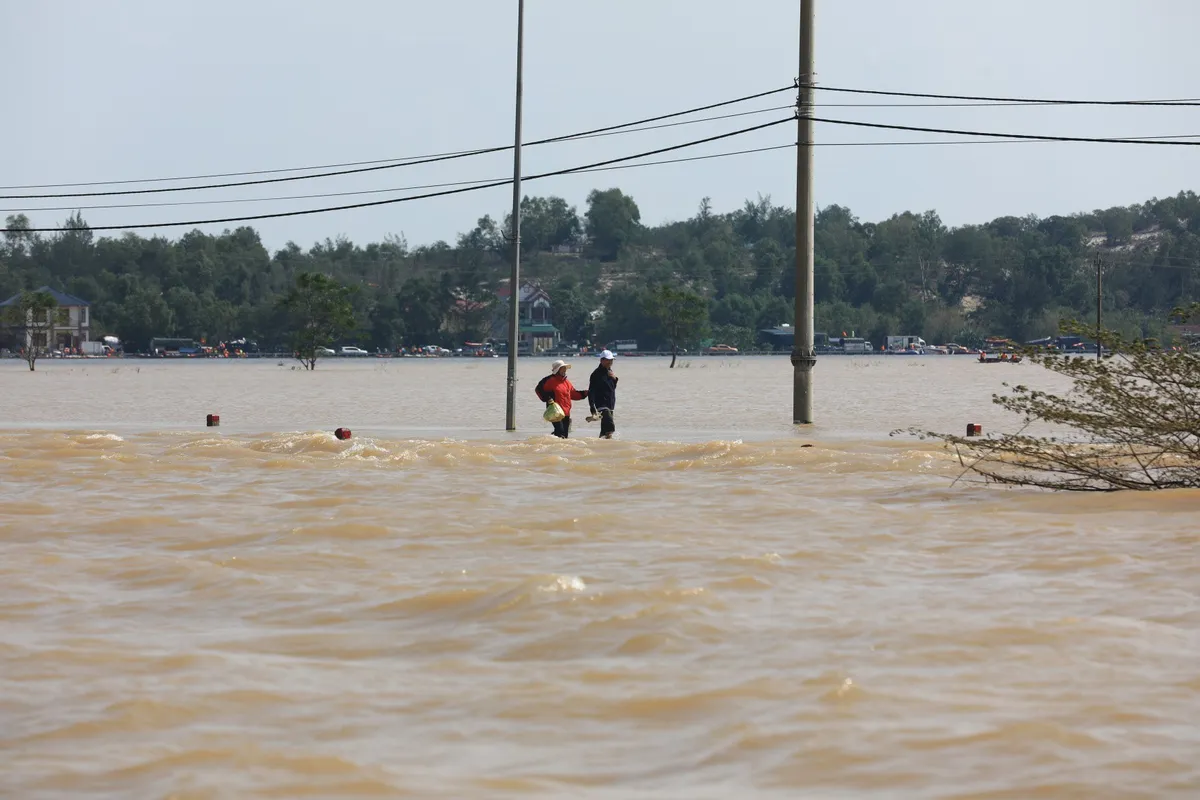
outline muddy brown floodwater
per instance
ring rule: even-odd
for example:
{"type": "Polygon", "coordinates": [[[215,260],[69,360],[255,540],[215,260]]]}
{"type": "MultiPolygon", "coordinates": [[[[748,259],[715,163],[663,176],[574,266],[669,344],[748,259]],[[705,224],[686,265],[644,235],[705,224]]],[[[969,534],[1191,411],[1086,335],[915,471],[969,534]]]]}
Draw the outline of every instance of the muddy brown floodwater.
{"type": "MultiPolygon", "coordinates": [[[[550,439],[531,390],[547,363],[522,361],[519,432],[504,434],[505,363],[501,360],[332,360],[311,374],[268,362],[43,361],[33,375],[13,361],[0,363],[0,793],[16,798],[530,798],[1197,798],[1200,787],[1200,494],[1063,496],[958,483],[959,463],[929,443],[887,436],[895,427],[1017,429],[988,399],[1005,381],[1060,386],[1035,365],[978,365],[968,357],[821,359],[816,371],[816,426],[799,431],[790,424],[790,366],[785,358],[690,359],[672,372],[661,359],[620,359],[619,439],[606,443],[577,410],[572,441],[550,439]],[[204,429],[205,414],[220,414],[221,428],[204,429]],[[354,430],[350,442],[330,435],[340,425],[354,430]]],[[[573,376],[584,385],[591,363],[578,358],[573,376]]]]}

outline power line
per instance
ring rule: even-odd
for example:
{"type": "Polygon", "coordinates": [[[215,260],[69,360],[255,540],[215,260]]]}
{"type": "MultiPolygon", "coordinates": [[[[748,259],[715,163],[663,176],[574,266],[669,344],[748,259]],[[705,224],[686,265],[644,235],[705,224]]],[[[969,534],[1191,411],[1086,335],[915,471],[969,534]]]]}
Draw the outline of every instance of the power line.
{"type": "Polygon", "coordinates": [[[1153,138],[1113,138],[1018,134],[913,126],[807,117],[817,123],[855,127],[953,135],[991,137],[1007,139],[1056,142],[1104,143],[1173,146],[1200,146],[1200,141],[1183,141],[1180,139],[1200,137],[1200,134],[1179,135],[1172,138],[1163,137],[1153,138]]]}
{"type": "MultiPolygon", "coordinates": [[[[126,203],[45,207],[0,208],[0,213],[33,213],[49,211],[82,211],[139,208],[180,207],[287,201],[387,194],[402,192],[486,184],[505,180],[501,177],[424,184],[377,189],[248,198],[136,203],[126,203]]],[[[1061,140],[1034,137],[1017,139],[982,139],[853,142],[815,142],[813,146],[832,148],[988,145],[1055,144],[1061,140]]],[[[662,160],[638,164],[581,169],[577,173],[601,172],[717,159],[794,148],[796,143],[749,149],[699,156],[662,160]]],[[[1122,142],[1200,138],[1200,134],[1177,134],[1171,135],[1121,138],[1122,142]]],[[[708,119],[724,119],[792,107],[782,107],[722,116],[708,119]]],[[[665,127],[689,123],[674,123],[665,127]]],[[[1074,139],[1065,139],[1069,144],[1074,139]]]]}
{"type": "MultiPolygon", "coordinates": [[[[207,205],[224,205],[244,203],[324,198],[384,194],[440,188],[485,184],[506,180],[501,177],[369,190],[360,190],[302,195],[236,199],[108,204],[89,206],[71,206],[5,209],[0,209],[0,213],[54,211],[81,211],[86,210],[207,205]]],[[[707,160],[795,148],[795,143],[696,156],[670,159],[633,164],[627,164],[575,170],[579,174],[619,170],[707,160]]]]}
{"type": "MultiPolygon", "coordinates": [[[[633,127],[572,135],[552,141],[573,141],[657,130],[756,115],[776,111],[795,108],[794,104],[789,104],[677,122],[643,126],[636,123],[628,123],[633,127]]],[[[396,166],[406,166],[413,162],[426,163],[418,160],[448,156],[464,156],[492,152],[478,149],[416,156],[406,158],[380,159],[310,167],[215,174],[206,176],[194,176],[190,179],[213,177],[224,177],[275,173],[360,165],[389,164],[396,166]]],[[[131,184],[185,180],[190,178],[156,178],[151,179],[68,184],[50,184],[0,187],[0,190],[17,189],[131,184]]],[[[97,196],[88,194],[66,195],[25,196],[29,198],[47,198],[77,196],[97,196]]],[[[180,191],[192,188],[209,188],[205,187],[182,187],[163,191],[180,191]]],[[[318,178],[323,176],[314,175],[305,177],[318,178]]],[[[532,142],[525,145],[536,144],[540,142],[532,142]]],[[[111,194],[127,194],[115,192],[111,194]]]]}
{"type": "MultiPolygon", "coordinates": [[[[387,205],[483,190],[512,184],[512,178],[472,186],[450,189],[424,194],[331,207],[235,217],[174,222],[99,226],[88,226],[92,230],[114,230],[183,227],[293,217],[387,205]]],[[[794,121],[794,116],[759,125],[636,154],[569,168],[527,176],[523,176],[522,180],[533,180],[575,173],[625,162],[743,135],[794,121]]],[[[58,232],[58,228],[25,228],[23,232],[58,232]]],[[[9,232],[7,227],[0,232],[9,232]]]]}
{"type": "MultiPolygon", "coordinates": [[[[28,195],[0,195],[0,199],[47,199],[73,197],[88,197],[189,191],[257,185],[342,176],[445,161],[511,150],[513,145],[506,145],[479,149],[433,154],[405,159],[391,159],[272,170],[222,173],[184,177],[80,183],[50,184],[0,187],[4,190],[36,188],[54,188],[78,186],[126,185],[136,183],[149,183],[272,174],[321,169],[347,168],[329,172],[194,186],[91,192],[82,192],[28,195]]],[[[533,146],[603,136],[641,126],[728,106],[792,90],[793,85],[734,99],[620,124],[528,142],[524,146],[533,146]]],[[[746,114],[762,113],[794,106],[782,106],[771,109],[760,109],[746,114]]],[[[657,129],[652,126],[640,128],[644,130],[657,129]]],[[[739,115],[711,118],[721,119],[739,115]]]]}
{"type": "MultiPolygon", "coordinates": [[[[883,147],[928,146],[987,145],[1036,144],[1056,144],[1061,140],[1039,137],[1032,137],[1025,139],[992,139],[944,140],[884,141],[852,142],[814,142],[813,147],[883,147]]],[[[1200,134],[1176,134],[1170,135],[1122,138],[1116,141],[1122,142],[1155,141],[1163,140],[1200,138],[1200,134]]],[[[1075,140],[1065,139],[1067,143],[1075,140]]],[[[998,134],[983,134],[988,136],[998,134]]],[[[820,122],[825,120],[813,119],[820,122]]]]}
{"type": "MultiPolygon", "coordinates": [[[[975,101],[950,103],[839,103],[819,104],[824,107],[867,108],[949,108],[1084,105],[1181,107],[1200,106],[1200,99],[1190,98],[1155,100],[1075,100],[1014,98],[873,90],[813,85],[815,90],[832,92],[920,99],[975,101]]],[[[399,166],[429,158],[458,157],[501,151],[508,148],[483,148],[415,156],[334,163],[299,167],[121,180],[0,186],[0,190],[14,190],[121,185],[201,180],[380,165],[399,166]]],[[[536,144],[585,138],[610,131],[726,106],[795,89],[794,85],[679,112],[578,134],[572,134],[529,144],[536,144]]],[[[760,113],[786,107],[777,107],[748,113],[760,113]]],[[[711,119],[723,119],[740,115],[735,114],[711,119]]],[[[326,177],[321,175],[303,176],[313,178],[326,177]]],[[[0,197],[0,199],[21,199],[10,197],[0,197]]],[[[183,187],[197,189],[211,187],[183,187]]]]}
{"type": "MultiPolygon", "coordinates": [[[[194,201],[181,201],[104,204],[97,205],[24,208],[8,208],[0,209],[2,213],[24,212],[159,207],[232,204],[284,200],[311,199],[346,196],[377,194],[491,182],[502,178],[488,178],[472,180],[380,189],[316,193],[300,195],[194,201]]],[[[576,137],[582,139],[663,129],[706,122],[723,120],[794,108],[793,104],[787,105],[671,123],[641,127],[576,137]]]]}
{"type": "MultiPolygon", "coordinates": [[[[930,108],[1012,108],[1035,107],[1059,107],[1068,106],[1072,104],[1050,101],[996,101],[992,102],[941,102],[917,103],[815,103],[818,108],[897,108],[902,109],[911,108],[915,109],[930,108]]],[[[1164,108],[1175,107],[1187,108],[1191,105],[1185,101],[1164,102],[1154,107],[1164,108]]]]}
{"type": "Polygon", "coordinates": [[[944,100],[975,101],[1002,104],[1066,105],[1083,106],[1174,106],[1185,107],[1200,106],[1200,98],[1167,99],[1157,100],[1138,99],[1126,100],[1089,100],[983,96],[891,91],[838,87],[813,84],[811,88],[817,91],[864,95],[944,100]]]}

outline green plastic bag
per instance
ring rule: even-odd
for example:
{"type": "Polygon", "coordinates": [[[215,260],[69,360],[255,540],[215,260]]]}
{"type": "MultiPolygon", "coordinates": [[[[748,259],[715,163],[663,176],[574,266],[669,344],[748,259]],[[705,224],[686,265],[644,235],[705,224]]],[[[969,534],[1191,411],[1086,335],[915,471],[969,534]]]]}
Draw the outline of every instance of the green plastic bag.
{"type": "Polygon", "coordinates": [[[559,422],[565,418],[565,414],[557,402],[552,401],[547,406],[542,418],[547,422],[554,423],[559,422]]]}

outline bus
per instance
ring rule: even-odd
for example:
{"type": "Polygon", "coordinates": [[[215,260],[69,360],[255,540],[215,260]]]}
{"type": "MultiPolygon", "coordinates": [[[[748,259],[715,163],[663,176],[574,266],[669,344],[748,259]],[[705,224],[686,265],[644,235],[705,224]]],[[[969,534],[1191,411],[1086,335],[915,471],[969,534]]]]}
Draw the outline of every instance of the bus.
{"type": "Polygon", "coordinates": [[[150,341],[149,348],[150,354],[157,357],[185,356],[199,354],[201,350],[194,340],[178,338],[155,338],[150,341]]]}
{"type": "Polygon", "coordinates": [[[842,337],[841,342],[842,352],[848,354],[863,354],[872,352],[872,345],[863,338],[855,337],[842,337]]]}
{"type": "Polygon", "coordinates": [[[635,340],[615,340],[609,347],[610,350],[617,353],[621,353],[636,352],[638,348],[637,341],[635,340]]]}

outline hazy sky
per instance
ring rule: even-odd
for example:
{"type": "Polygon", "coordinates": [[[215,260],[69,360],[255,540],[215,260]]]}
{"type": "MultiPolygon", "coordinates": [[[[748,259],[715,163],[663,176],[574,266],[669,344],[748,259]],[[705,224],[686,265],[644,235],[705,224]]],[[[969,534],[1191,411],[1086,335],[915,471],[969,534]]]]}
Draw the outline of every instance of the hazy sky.
{"type": "MultiPolygon", "coordinates": [[[[511,144],[517,0],[0,0],[0,70],[7,90],[0,133],[0,185],[129,179],[288,167],[415,155],[511,144]]],[[[1200,3],[1188,0],[817,0],[817,81],[832,86],[952,93],[1100,99],[1200,97],[1200,3]]],[[[786,85],[798,74],[798,0],[526,0],[525,139],[543,138],[674,111],[786,85]]],[[[822,147],[816,154],[817,203],[844,204],[867,221],[905,210],[936,209],[947,223],[979,222],[1001,215],[1073,213],[1197,189],[1200,148],[1075,144],[996,144],[906,147],[822,147]]],[[[730,210],[761,193],[791,207],[795,190],[795,152],[785,151],[528,182],[527,194],[559,194],[582,209],[589,189],[617,186],[634,196],[647,223],[690,217],[706,194],[718,210],[730,210]]],[[[901,124],[1064,135],[1145,136],[1200,134],[1200,108],[892,108],[830,107],[886,99],[819,93],[821,116],[901,124]]],[[[362,243],[402,232],[412,245],[452,239],[486,213],[501,217],[510,204],[510,189],[496,188],[471,194],[254,224],[272,249],[291,239],[304,246],[342,234],[362,243]]],[[[503,153],[445,163],[247,189],[59,201],[0,200],[0,209],[228,199],[391,188],[511,175],[511,155],[503,153]]],[[[789,115],[781,111],[732,120],[525,149],[526,173],[564,168],[673,144],[789,115]]],[[[92,225],[203,219],[332,205],[399,195],[82,211],[92,225]]],[[[794,124],[678,153],[696,155],[795,142],[794,124]]],[[[817,126],[818,142],[931,140],[947,137],[817,126]]],[[[27,212],[40,226],[58,224],[68,211],[27,212]]],[[[746,110],[793,103],[789,93],[746,105],[746,110]]]]}

